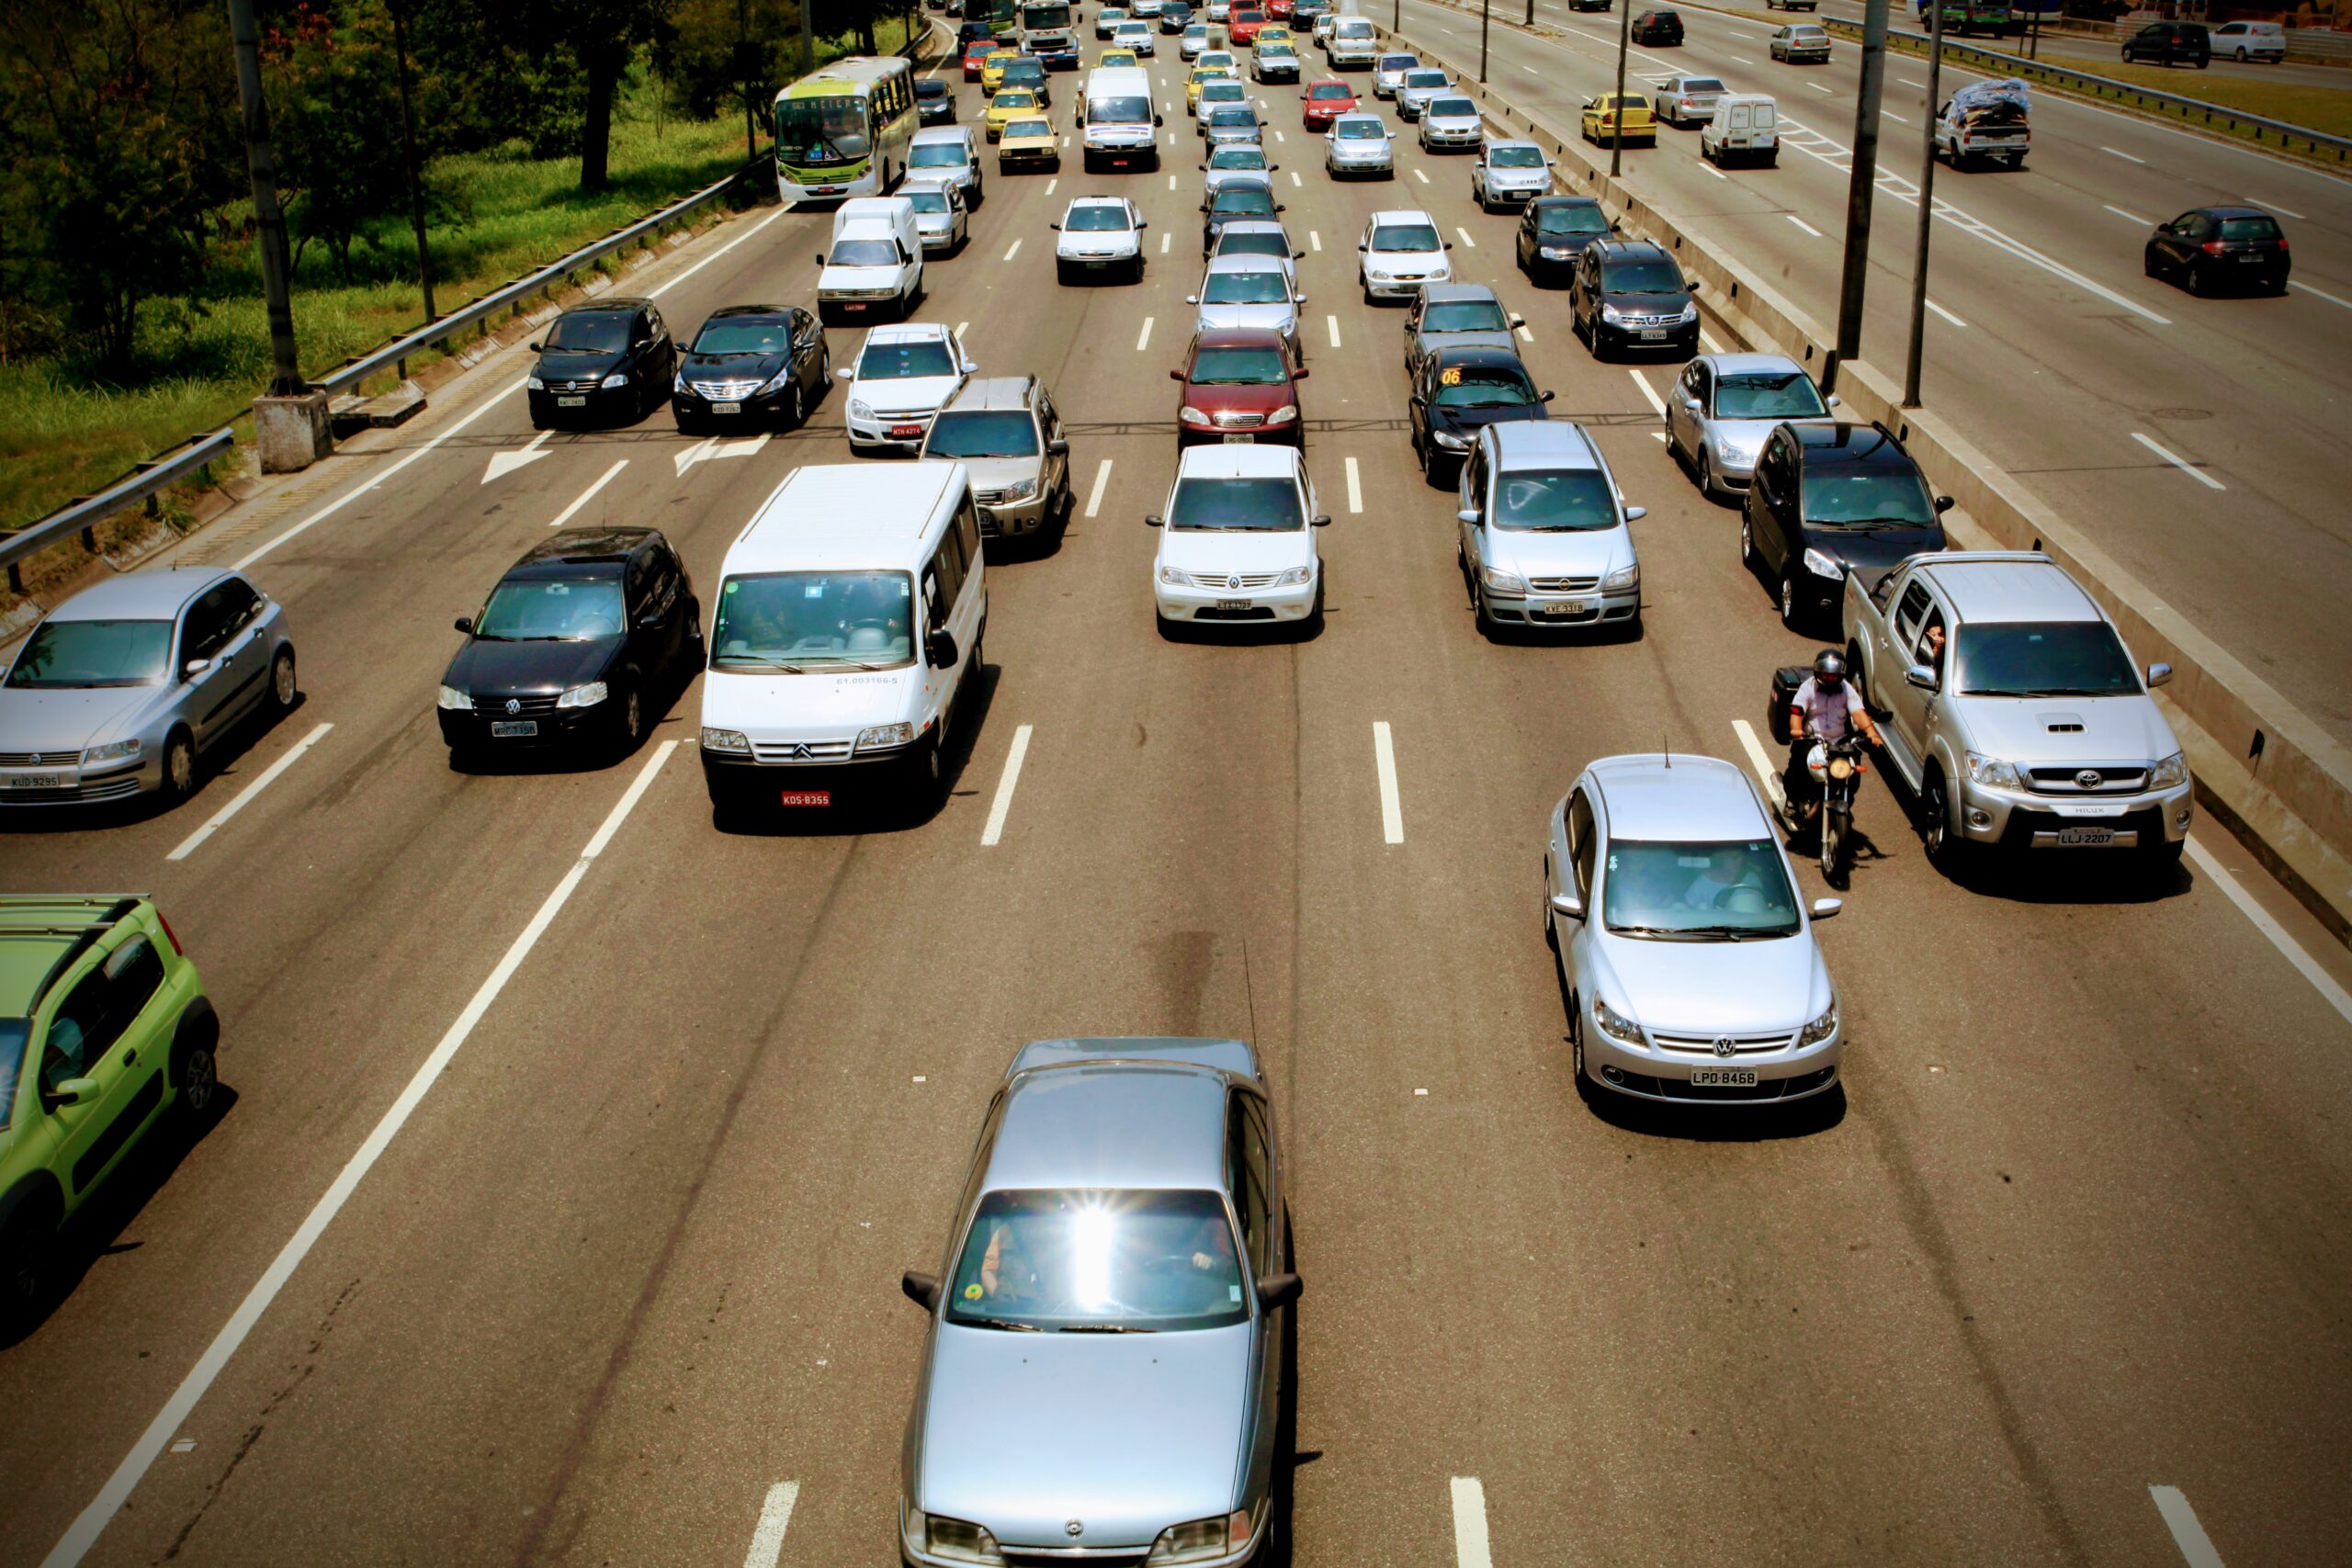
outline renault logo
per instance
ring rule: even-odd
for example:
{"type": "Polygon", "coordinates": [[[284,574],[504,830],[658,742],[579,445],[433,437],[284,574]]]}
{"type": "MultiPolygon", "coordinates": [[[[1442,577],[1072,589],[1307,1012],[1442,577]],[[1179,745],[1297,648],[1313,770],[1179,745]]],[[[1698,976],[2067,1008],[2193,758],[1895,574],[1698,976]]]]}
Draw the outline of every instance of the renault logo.
{"type": "Polygon", "coordinates": [[[2104,775],[2097,769],[2083,769],[2075,775],[2075,782],[2078,788],[2086,790],[2095,789],[2104,783],[2104,775]]]}
{"type": "Polygon", "coordinates": [[[1066,1533],[1073,1539],[1080,1537],[1083,1533],[1084,1527],[1082,1521],[1075,1518],[1069,1521],[1065,1526],[1066,1533]]]}
{"type": "Polygon", "coordinates": [[[1712,1043],[1713,1052],[1718,1058],[1728,1058],[1735,1054],[1736,1048],[1734,1041],[1728,1037],[1717,1037],[1712,1043]]]}
{"type": "Polygon", "coordinates": [[[1229,576],[1227,582],[1228,590],[1238,590],[1242,585],[1240,578],[1237,576],[1229,576]]]}
{"type": "Polygon", "coordinates": [[[509,697],[504,705],[505,709],[510,715],[520,713],[522,705],[519,699],[509,697]]]}

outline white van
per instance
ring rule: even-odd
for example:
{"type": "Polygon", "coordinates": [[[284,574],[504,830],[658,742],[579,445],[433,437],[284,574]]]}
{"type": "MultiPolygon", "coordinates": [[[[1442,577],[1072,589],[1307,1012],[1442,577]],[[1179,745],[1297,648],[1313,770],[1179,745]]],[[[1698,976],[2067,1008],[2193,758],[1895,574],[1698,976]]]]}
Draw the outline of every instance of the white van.
{"type": "Polygon", "coordinates": [[[1097,68],[1089,73],[1080,100],[1080,118],[1082,131],[1083,166],[1088,173],[1102,168],[1156,170],[1159,167],[1157,130],[1161,121],[1153,106],[1148,73],[1140,68],[1097,68]]]}
{"type": "Polygon", "coordinates": [[[903,196],[851,198],[842,202],[834,214],[831,248],[817,258],[820,270],[817,294],[820,318],[828,324],[849,324],[888,316],[902,320],[910,314],[922,291],[923,252],[913,205],[903,196]]]}
{"type": "Polygon", "coordinates": [[[2230,58],[2242,62],[2249,61],[2284,62],[2286,43],[2283,24],[2273,22],[2232,21],[2212,28],[2209,34],[2212,56],[2230,58]]]}
{"type": "Polygon", "coordinates": [[[912,463],[817,465],[796,468],[768,498],[726,554],[714,604],[702,698],[700,755],[714,810],[719,814],[833,805],[836,787],[862,795],[881,783],[904,789],[922,809],[937,803],[942,753],[960,699],[980,669],[988,609],[981,534],[964,464],[923,459],[912,463]]]}
{"type": "Polygon", "coordinates": [[[1702,125],[1700,135],[1700,154],[1721,166],[1736,161],[1758,162],[1768,167],[1777,165],[1778,141],[1776,103],[1767,95],[1726,93],[1716,99],[1713,116],[1702,125]]]}
{"type": "Polygon", "coordinates": [[[977,209],[985,203],[985,195],[974,134],[969,127],[958,125],[918,129],[910,144],[908,166],[909,177],[928,177],[963,186],[967,207],[977,209]]]}

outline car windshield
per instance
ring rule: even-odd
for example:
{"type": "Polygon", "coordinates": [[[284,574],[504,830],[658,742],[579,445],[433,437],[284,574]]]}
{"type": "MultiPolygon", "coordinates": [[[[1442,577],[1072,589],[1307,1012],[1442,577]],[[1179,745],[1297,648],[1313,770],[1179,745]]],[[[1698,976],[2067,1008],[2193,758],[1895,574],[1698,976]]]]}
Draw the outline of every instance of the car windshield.
{"type": "Polygon", "coordinates": [[[616,353],[628,347],[630,319],[626,313],[606,312],[569,313],[557,318],[543,345],[548,351],[606,354],[616,353]]]}
{"type": "Polygon", "coordinates": [[[1502,471],[1497,478],[1491,526],[1502,531],[1551,532],[1607,530],[1619,525],[1614,496],[1607,476],[1596,469],[1557,470],[1512,470],[1502,471]]]}
{"type": "Polygon", "coordinates": [[[1096,125],[1141,125],[1149,123],[1151,113],[1149,99],[1140,96],[1091,98],[1086,107],[1086,123],[1096,125]]]}
{"type": "Polygon", "coordinates": [[[1399,54],[1392,53],[1378,57],[1376,69],[1382,73],[1398,72],[1411,69],[1418,65],[1418,57],[1411,54],[1399,54]]]}
{"type": "Polygon", "coordinates": [[[1352,91],[1345,84],[1318,84],[1308,88],[1308,97],[1315,100],[1345,100],[1352,97],[1352,91]]]}
{"type": "Polygon", "coordinates": [[[836,266],[887,266],[896,265],[899,259],[895,242],[876,239],[850,239],[837,243],[828,258],[829,265],[836,266]]]}
{"type": "Polygon", "coordinates": [[[30,1021],[23,1018],[0,1018],[0,1132],[6,1132],[11,1122],[16,1094],[30,1029],[30,1021]]]}
{"type": "Polygon", "coordinates": [[[1473,408],[1514,406],[1536,401],[1535,391],[1523,371],[1510,367],[1456,366],[1441,368],[1435,400],[1439,405],[1451,408],[1473,408]]]}
{"type": "Polygon", "coordinates": [[[1179,480],[1166,525],[1178,531],[1297,531],[1306,525],[1297,486],[1287,477],[1254,477],[1247,478],[1196,478],[1179,480]]]}
{"type": "Polygon", "coordinates": [[[1217,107],[1212,111],[1209,123],[1212,129],[1244,128],[1255,128],[1257,122],[1253,110],[1246,103],[1217,107]]]}
{"type": "Polygon", "coordinates": [[[873,380],[947,376],[956,374],[956,367],[946,344],[936,339],[868,344],[863,350],[856,369],[856,380],[873,380]]]}
{"type": "Polygon", "coordinates": [[[697,333],[690,352],[696,355],[763,355],[785,352],[790,345],[791,336],[789,326],[785,321],[736,319],[707,321],[697,333]]]}
{"type": "Polygon", "coordinates": [[[991,108],[1011,109],[1035,107],[1036,97],[1034,92],[1024,89],[1004,89],[996,94],[991,102],[991,108]]]}
{"type": "Polygon", "coordinates": [[[1246,95],[1242,84],[1221,77],[1203,84],[1201,96],[1203,103],[1229,103],[1241,101],[1246,95]]]}
{"type": "Polygon", "coordinates": [[[1288,56],[1295,57],[1295,49],[1288,39],[1261,40],[1256,51],[1261,59],[1267,59],[1288,56]]]}
{"type": "Polygon", "coordinates": [[[1826,39],[1826,36],[1825,29],[1814,27],[1795,27],[1788,29],[1789,37],[1794,40],[1810,42],[1826,39]]]}
{"type": "Polygon", "coordinates": [[[1376,140],[1385,137],[1385,126],[1375,118],[1342,119],[1335,126],[1335,134],[1341,139],[1376,140]]]}
{"type": "Polygon", "coordinates": [[[963,458],[1033,457],[1040,450],[1032,415],[1023,410],[944,412],[933,420],[923,447],[924,457],[963,458]]]}
{"type": "Polygon", "coordinates": [[[1377,252],[1432,253],[1441,250],[1441,242],[1433,224],[1392,224],[1375,227],[1370,248],[1377,252]]]}
{"type": "Polygon", "coordinates": [[[499,641],[582,641],[618,636],[625,626],[619,576],[616,573],[594,578],[518,578],[502,581],[494,590],[476,623],[473,635],[479,639],[499,641]]]}
{"type": "Polygon", "coordinates": [[[864,100],[851,95],[787,98],[775,105],[776,145],[780,153],[797,163],[812,164],[852,161],[865,156],[871,150],[867,108],[864,100]]]}
{"type": "Polygon", "coordinates": [[[1210,167],[1214,170],[1249,170],[1264,171],[1267,162],[1262,148],[1243,146],[1219,149],[1210,159],[1210,167]]]}
{"type": "Polygon", "coordinates": [[[1283,385],[1290,379],[1281,349],[1271,347],[1203,347],[1197,354],[1188,378],[1192,385],[1283,385]]]}
{"type": "Polygon", "coordinates": [[[916,212],[944,215],[952,210],[944,192],[936,188],[925,189],[908,188],[903,190],[916,212]]]}
{"type": "Polygon", "coordinates": [[[1539,150],[1532,147],[1505,147],[1495,150],[1489,156],[1492,166],[1510,168],[1540,168],[1544,166],[1544,159],[1539,150]]]}
{"type": "Polygon", "coordinates": [[[1289,292],[1285,275],[1277,268],[1255,271],[1220,271],[1210,274],[1205,282],[1201,300],[1205,304],[1272,304],[1289,302],[1289,292]]]}
{"type": "Polygon", "coordinates": [[[1470,99],[1458,97],[1440,97],[1431,100],[1425,111],[1430,118],[1476,118],[1478,110],[1470,99]]]}
{"type": "Polygon", "coordinates": [[[1924,527],[1934,524],[1937,515],[1919,474],[1906,467],[1832,469],[1807,471],[1802,485],[1804,525],[1833,528],[1883,526],[1924,527]]]}
{"type": "Polygon", "coordinates": [[[1261,186],[1227,184],[1219,187],[1211,209],[1214,214],[1237,214],[1251,216],[1271,216],[1275,209],[1271,191],[1261,186]]]}
{"type": "Polygon", "coordinates": [[[1216,254],[1219,256],[1242,255],[1265,255],[1289,260],[1293,256],[1288,240],[1281,232],[1268,232],[1228,227],[1220,236],[1216,254]]]}
{"type": "Polygon", "coordinates": [[[1002,134],[1006,139],[1024,139],[1051,137],[1054,133],[1051,124],[1042,119],[1014,120],[1004,127],[1002,134]]]}
{"type": "Polygon", "coordinates": [[[941,142],[914,145],[910,155],[910,166],[915,168],[938,167],[962,167],[968,162],[965,150],[960,143],[941,142]]]}
{"type": "Polygon", "coordinates": [[[1792,419],[1823,416],[1827,411],[1815,383],[1805,372],[1794,368],[1784,372],[1724,373],[1719,379],[1714,399],[1716,417],[1726,419],[1792,419]]]}
{"type": "Polygon", "coordinates": [[[1058,1332],[1174,1332],[1229,1326],[1248,1321],[1250,1308],[1223,1197],[1205,1190],[1071,1190],[991,1191],[980,1201],[950,1284],[947,1322],[974,1327],[1058,1332]]]}
{"type": "Polygon", "coordinates": [[[1045,80],[1044,67],[1040,62],[1031,60],[1020,60],[1009,63],[1002,69],[1001,81],[1035,85],[1045,80]]]}
{"type": "Polygon", "coordinates": [[[729,577],[722,585],[710,638],[713,670],[802,671],[813,668],[854,665],[884,668],[909,661],[913,654],[910,629],[911,579],[902,571],[782,572],[729,577]]]}
{"type": "Polygon", "coordinates": [[[1064,228],[1066,231],[1094,232],[1125,231],[1133,226],[1125,207],[1107,205],[1090,205],[1072,208],[1066,215],[1064,228]]]}
{"type": "Polygon", "coordinates": [[[1404,85],[1410,88],[1442,88],[1451,85],[1445,71],[1430,69],[1414,69],[1406,73],[1403,82],[1404,85]]]}
{"type": "Polygon", "coordinates": [[[1685,292],[1685,285],[1678,267],[1670,259],[1655,259],[1612,263],[1604,268],[1602,285],[1604,293],[1626,295],[1671,295],[1685,292]]]}
{"type": "Polygon", "coordinates": [[[2049,623],[2002,623],[1962,625],[1954,642],[1955,688],[1962,695],[2029,697],[2121,695],[2140,691],[2140,677],[2114,629],[2104,620],[2049,623]]]}
{"type": "Polygon", "coordinates": [[[1602,233],[1608,230],[1608,219],[1598,206],[1583,203],[1571,203],[1542,207],[1537,211],[1536,227],[1538,233],[1568,235],[1602,233]]]}
{"type": "Polygon", "coordinates": [[[1420,330],[1426,333],[1508,332],[1509,324],[1498,304],[1491,300],[1472,300],[1430,302],[1425,307],[1420,330]]]}
{"type": "Polygon", "coordinates": [[[1602,881],[1602,916],[1612,933],[1648,940],[1703,941],[1788,936],[1798,931],[1797,905],[1778,845],[1770,840],[1696,842],[1618,840],[1610,843],[1602,881]]]}
{"type": "Polygon", "coordinates": [[[2235,217],[2222,219],[2220,226],[2220,237],[2226,241],[2265,241],[2278,239],[2280,232],[2275,220],[2267,217],[2235,217]]]}
{"type": "Polygon", "coordinates": [[[6,685],[17,689],[64,689],[153,685],[164,682],[168,666],[174,623],[168,620],[46,620],[34,630],[8,672],[6,685]]]}

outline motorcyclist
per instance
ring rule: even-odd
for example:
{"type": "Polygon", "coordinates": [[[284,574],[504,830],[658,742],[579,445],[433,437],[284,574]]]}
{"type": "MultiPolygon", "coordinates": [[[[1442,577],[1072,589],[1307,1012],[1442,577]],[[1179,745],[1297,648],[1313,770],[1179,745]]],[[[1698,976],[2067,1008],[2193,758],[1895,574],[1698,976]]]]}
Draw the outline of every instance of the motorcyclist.
{"type": "Polygon", "coordinates": [[[1847,660],[1836,649],[1823,649],[1812,662],[1812,674],[1798,686],[1792,698],[1790,754],[1783,782],[1796,836],[1802,836],[1814,825],[1819,810],[1820,790],[1808,767],[1808,757],[1815,743],[1842,740],[1857,728],[1872,746],[1883,746],[1883,739],[1860,694],[1848,677],[1847,660]]]}

